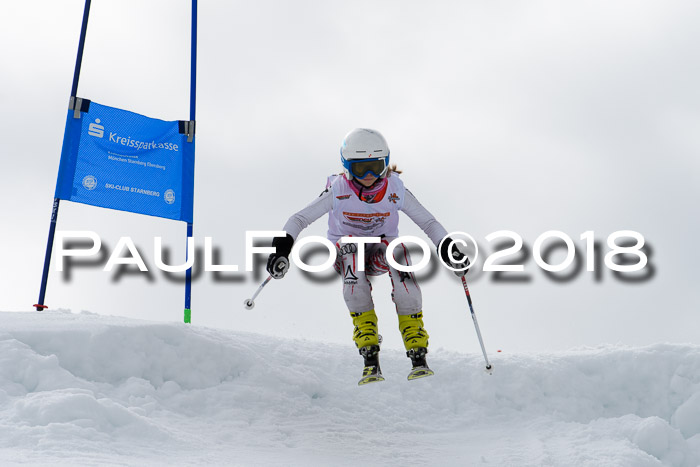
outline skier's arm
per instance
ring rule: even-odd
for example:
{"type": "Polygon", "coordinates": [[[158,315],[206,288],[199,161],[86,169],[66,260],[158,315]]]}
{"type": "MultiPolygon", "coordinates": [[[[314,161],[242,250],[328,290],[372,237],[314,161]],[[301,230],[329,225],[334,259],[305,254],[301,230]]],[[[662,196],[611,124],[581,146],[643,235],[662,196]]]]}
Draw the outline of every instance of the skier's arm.
{"type": "MultiPolygon", "coordinates": [[[[440,242],[449,234],[444,228],[427,209],[423,207],[409,190],[406,190],[402,209],[426,234],[437,247],[440,248],[440,242]]],[[[462,276],[466,274],[466,270],[461,269],[469,264],[469,260],[457,247],[450,238],[447,238],[438,253],[444,262],[458,270],[453,272],[458,276],[462,276]]]]}
{"type": "Polygon", "coordinates": [[[442,225],[435,218],[415,197],[409,190],[406,190],[404,198],[403,207],[400,209],[420,227],[437,247],[440,242],[448,233],[442,225]]]}
{"type": "Polygon", "coordinates": [[[330,189],[326,189],[320,196],[301,210],[291,216],[282,229],[295,240],[302,230],[331,210],[333,205],[332,195],[330,189]]]}
{"type": "Polygon", "coordinates": [[[319,197],[304,208],[290,217],[282,229],[286,232],[286,237],[274,237],[272,244],[276,251],[269,256],[267,264],[267,270],[274,279],[281,279],[285,275],[289,268],[289,264],[288,257],[293,246],[294,242],[302,230],[332,209],[332,196],[329,189],[326,189],[319,197]]]}

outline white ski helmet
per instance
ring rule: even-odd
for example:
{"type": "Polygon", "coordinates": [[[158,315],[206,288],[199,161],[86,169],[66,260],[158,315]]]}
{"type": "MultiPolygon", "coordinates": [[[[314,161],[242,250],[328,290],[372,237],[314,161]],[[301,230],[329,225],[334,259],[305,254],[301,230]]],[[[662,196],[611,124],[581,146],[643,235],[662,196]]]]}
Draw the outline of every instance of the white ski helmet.
{"type": "Polygon", "coordinates": [[[365,177],[368,172],[379,178],[385,177],[388,170],[389,158],[390,153],[387,142],[379,132],[369,129],[359,128],[353,130],[346,135],[341,146],[341,161],[344,168],[344,173],[348,180],[354,177],[361,178],[365,177]]]}

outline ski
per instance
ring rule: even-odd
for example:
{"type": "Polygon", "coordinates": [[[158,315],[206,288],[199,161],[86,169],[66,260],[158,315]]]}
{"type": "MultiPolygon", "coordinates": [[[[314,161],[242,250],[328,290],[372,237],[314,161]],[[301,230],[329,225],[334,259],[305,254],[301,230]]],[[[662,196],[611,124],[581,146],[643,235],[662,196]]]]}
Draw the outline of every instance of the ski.
{"type": "Polygon", "coordinates": [[[409,349],[406,354],[411,359],[412,365],[412,369],[407,378],[409,381],[425,377],[434,375],[434,373],[428,366],[426,360],[427,348],[423,347],[419,347],[417,348],[409,349]]]}
{"type": "MultiPolygon", "coordinates": [[[[363,356],[364,362],[364,367],[362,377],[358,382],[358,386],[376,382],[384,381],[379,363],[379,352],[380,348],[379,345],[371,345],[360,348],[359,351],[360,355],[363,356]]],[[[379,336],[379,340],[381,343],[381,336],[379,336]]]]}
{"type": "Polygon", "coordinates": [[[426,377],[434,375],[434,371],[429,368],[430,367],[424,366],[420,366],[418,367],[414,367],[408,375],[407,378],[409,381],[426,377]]]}
{"type": "Polygon", "coordinates": [[[374,366],[367,366],[364,368],[362,378],[358,382],[358,386],[365,385],[371,383],[384,381],[385,379],[382,375],[380,367],[378,365],[374,366]]]}

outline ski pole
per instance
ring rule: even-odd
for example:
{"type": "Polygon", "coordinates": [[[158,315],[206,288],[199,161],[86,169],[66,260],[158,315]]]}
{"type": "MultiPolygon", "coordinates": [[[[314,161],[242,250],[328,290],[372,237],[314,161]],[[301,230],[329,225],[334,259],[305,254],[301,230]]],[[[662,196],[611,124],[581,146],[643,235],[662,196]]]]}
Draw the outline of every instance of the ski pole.
{"type": "Polygon", "coordinates": [[[486,371],[492,374],[492,367],[488,359],[482,337],[476,316],[474,310],[468,287],[465,276],[462,276],[461,278],[463,286],[469,306],[471,314],[475,327],[475,328],[481,348],[485,360],[486,366],[486,371]]]}
{"type": "Polygon", "coordinates": [[[254,301],[255,299],[272,278],[272,276],[271,275],[266,278],[258,288],[251,298],[245,300],[244,303],[244,307],[248,310],[249,310],[253,309],[255,305],[254,301]]]}

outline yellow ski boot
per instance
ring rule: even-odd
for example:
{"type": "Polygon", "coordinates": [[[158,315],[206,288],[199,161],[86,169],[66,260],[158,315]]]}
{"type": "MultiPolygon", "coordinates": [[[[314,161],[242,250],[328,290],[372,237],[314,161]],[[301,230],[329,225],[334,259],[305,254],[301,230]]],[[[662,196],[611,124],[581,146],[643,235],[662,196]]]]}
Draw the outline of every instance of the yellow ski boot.
{"type": "Polygon", "coordinates": [[[364,358],[364,367],[362,377],[358,382],[358,385],[363,385],[374,382],[384,381],[379,364],[379,354],[381,338],[377,331],[377,317],[374,310],[370,310],[362,313],[351,313],[355,327],[353,338],[361,356],[364,358]]]}
{"type": "Polygon", "coordinates": [[[399,315],[399,326],[407,352],[406,355],[411,359],[412,365],[412,369],[407,378],[409,380],[417,379],[433,375],[434,373],[427,365],[426,358],[429,336],[423,327],[422,312],[410,315],[399,315]]]}

